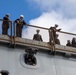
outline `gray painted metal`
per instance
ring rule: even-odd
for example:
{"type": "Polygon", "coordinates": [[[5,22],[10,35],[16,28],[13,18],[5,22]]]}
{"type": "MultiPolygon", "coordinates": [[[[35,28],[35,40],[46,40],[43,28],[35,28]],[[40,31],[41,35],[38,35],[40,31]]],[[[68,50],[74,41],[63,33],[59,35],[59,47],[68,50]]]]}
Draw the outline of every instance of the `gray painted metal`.
{"type": "Polygon", "coordinates": [[[76,73],[76,60],[71,58],[66,58],[58,56],[52,56],[42,52],[38,52],[36,55],[37,61],[37,66],[35,67],[36,66],[32,66],[32,67],[25,64],[24,63],[22,59],[21,60],[21,55],[24,54],[24,50],[16,48],[16,49],[6,47],[2,46],[0,46],[0,70],[8,70],[10,73],[10,75],[75,75],[76,73]]]}

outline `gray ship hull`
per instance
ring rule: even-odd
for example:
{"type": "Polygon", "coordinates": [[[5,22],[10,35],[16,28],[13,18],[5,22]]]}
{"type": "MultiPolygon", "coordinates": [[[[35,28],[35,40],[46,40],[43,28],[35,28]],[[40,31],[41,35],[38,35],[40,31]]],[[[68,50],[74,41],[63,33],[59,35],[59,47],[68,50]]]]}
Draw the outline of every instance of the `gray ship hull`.
{"type": "Polygon", "coordinates": [[[10,72],[10,75],[75,75],[76,73],[76,60],[72,58],[67,58],[60,56],[55,55],[55,56],[50,55],[44,52],[39,52],[35,55],[37,59],[37,65],[35,66],[31,66],[24,63],[23,58],[24,51],[23,49],[15,48],[16,49],[5,47],[1,45],[0,48],[0,70],[6,70],[10,72]]]}

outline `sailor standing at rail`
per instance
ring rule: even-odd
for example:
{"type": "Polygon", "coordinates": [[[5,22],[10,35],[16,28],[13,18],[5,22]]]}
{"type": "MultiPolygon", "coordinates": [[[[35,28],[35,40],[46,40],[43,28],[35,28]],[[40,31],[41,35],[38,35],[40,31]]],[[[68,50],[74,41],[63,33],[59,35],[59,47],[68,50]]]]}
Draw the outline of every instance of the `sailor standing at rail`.
{"type": "Polygon", "coordinates": [[[2,28],[2,34],[7,35],[8,35],[9,23],[9,16],[11,15],[8,14],[7,13],[3,19],[2,28]]]}
{"type": "Polygon", "coordinates": [[[69,40],[67,40],[67,42],[66,46],[72,46],[71,41],[69,40]]]}
{"type": "Polygon", "coordinates": [[[40,30],[38,29],[36,30],[37,34],[34,34],[33,39],[34,40],[39,41],[43,41],[42,38],[43,37],[39,34],[40,30]]]}
{"type": "Polygon", "coordinates": [[[60,35],[56,34],[55,44],[61,45],[60,44],[60,39],[59,41],[58,36],[60,35]]]}
{"type": "Polygon", "coordinates": [[[54,27],[50,27],[49,32],[49,41],[51,45],[52,42],[56,42],[55,41],[57,38],[56,31],[60,31],[62,29],[58,29],[57,30],[58,26],[56,23],[54,27]]]}
{"type": "Polygon", "coordinates": [[[26,25],[26,22],[23,20],[24,16],[22,15],[20,15],[20,18],[15,20],[15,22],[14,22],[16,25],[16,37],[22,37],[22,33],[23,25],[26,25]]]}

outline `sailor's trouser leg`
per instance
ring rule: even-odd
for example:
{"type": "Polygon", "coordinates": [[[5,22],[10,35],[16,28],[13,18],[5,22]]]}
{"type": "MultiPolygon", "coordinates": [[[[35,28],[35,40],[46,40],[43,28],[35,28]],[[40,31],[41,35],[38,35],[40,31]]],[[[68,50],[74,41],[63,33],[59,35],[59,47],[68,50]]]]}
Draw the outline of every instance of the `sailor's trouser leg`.
{"type": "Polygon", "coordinates": [[[8,28],[4,27],[2,27],[2,34],[7,35],[8,35],[8,28]]]}
{"type": "Polygon", "coordinates": [[[16,31],[16,35],[17,37],[21,37],[22,35],[22,29],[17,29],[16,31]]]}

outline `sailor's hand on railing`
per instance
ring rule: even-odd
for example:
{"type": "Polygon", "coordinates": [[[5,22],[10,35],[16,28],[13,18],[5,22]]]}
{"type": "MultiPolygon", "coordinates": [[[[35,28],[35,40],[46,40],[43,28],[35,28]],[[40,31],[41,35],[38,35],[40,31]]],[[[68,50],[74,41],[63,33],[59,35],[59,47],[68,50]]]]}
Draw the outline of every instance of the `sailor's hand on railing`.
{"type": "Polygon", "coordinates": [[[6,20],[0,19],[0,21],[4,21],[13,22],[10,20],[6,20]]]}
{"type": "Polygon", "coordinates": [[[13,21],[9,20],[7,21],[11,22],[13,21]]]}
{"type": "Polygon", "coordinates": [[[19,24],[20,23],[17,19],[17,24],[19,24]]]}
{"type": "Polygon", "coordinates": [[[62,30],[60,29],[56,30],[58,31],[62,30]]]}

